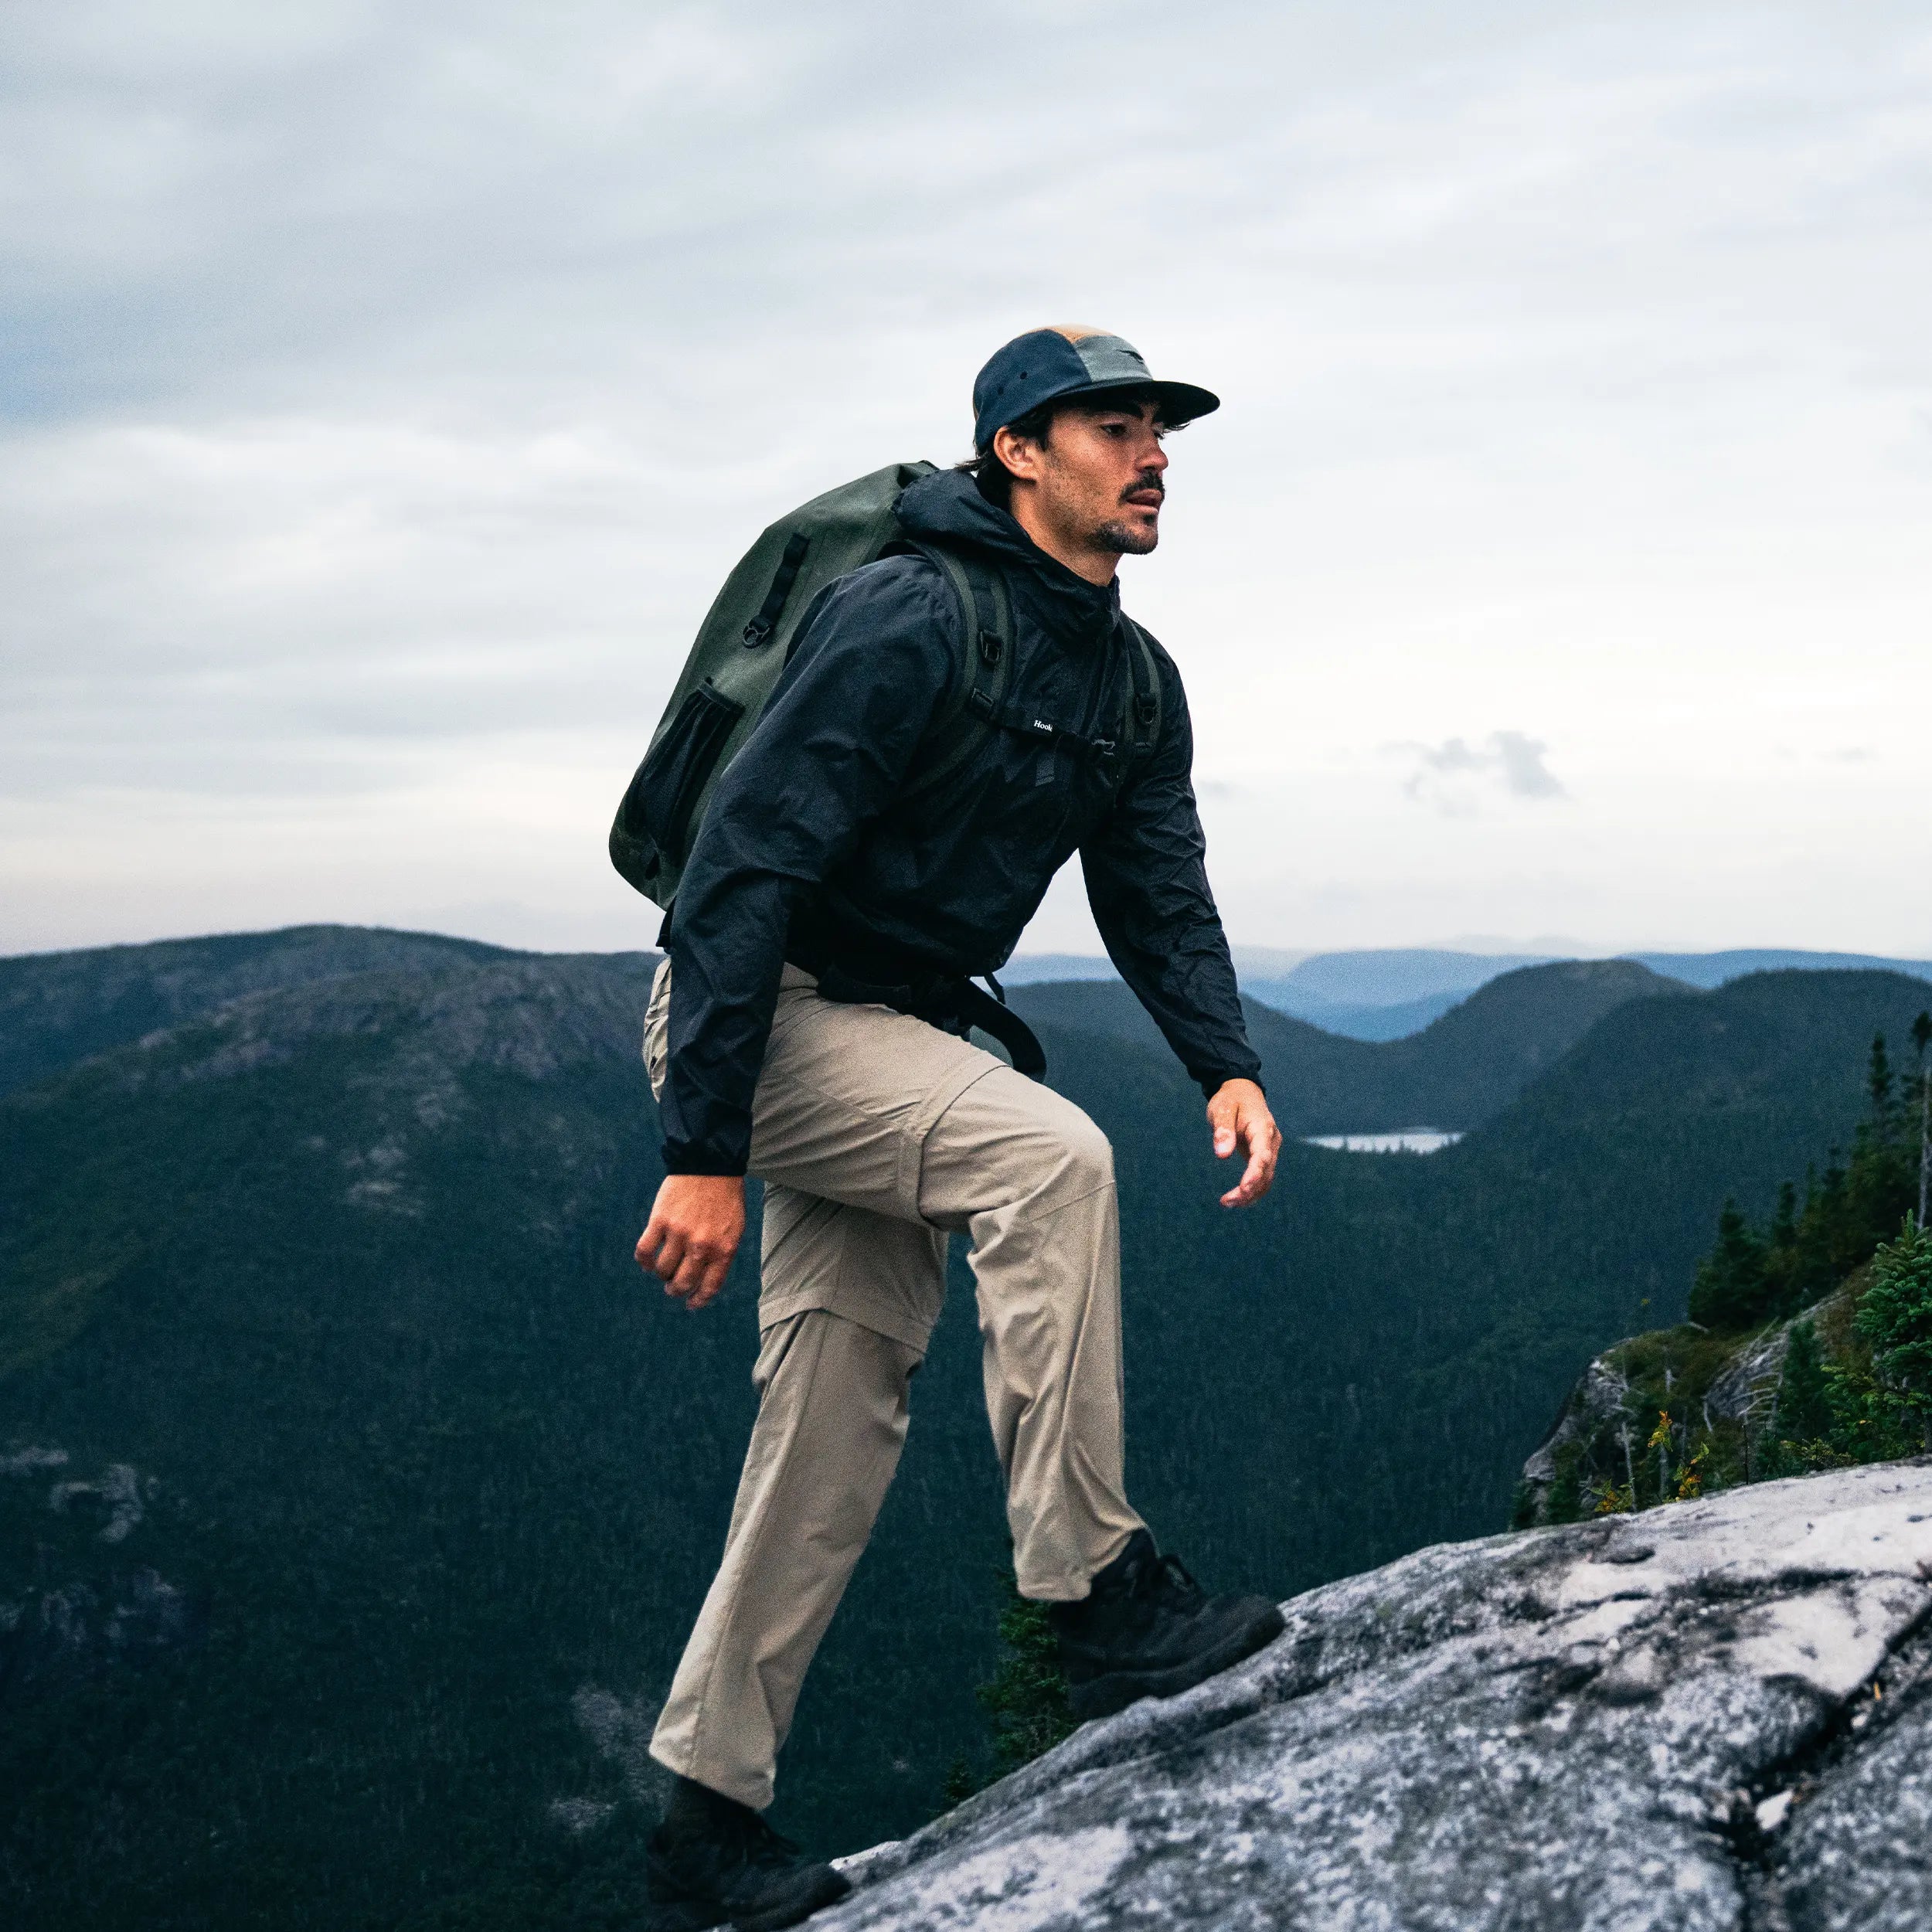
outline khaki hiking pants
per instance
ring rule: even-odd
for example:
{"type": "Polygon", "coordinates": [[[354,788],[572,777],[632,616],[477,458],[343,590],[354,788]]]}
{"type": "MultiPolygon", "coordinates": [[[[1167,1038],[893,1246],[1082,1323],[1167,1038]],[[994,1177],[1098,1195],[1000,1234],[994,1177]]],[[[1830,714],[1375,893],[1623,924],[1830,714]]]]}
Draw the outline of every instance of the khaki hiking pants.
{"type": "MultiPolygon", "coordinates": [[[[1080,1108],[971,1043],[884,1007],[838,1005],[819,998],[811,976],[787,965],[754,1106],[750,1169],[764,1182],[760,1350],[753,1373],[760,1401],[722,1557],[651,1742],[653,1757],[674,1770],[758,1810],[766,1808],[803,1678],[871,1532],[906,1439],[908,1381],[923,1359],[944,1297],[947,1231],[971,1235],[988,1417],[1004,1473],[1019,1590],[1036,1600],[1079,1600],[1141,1523],[1124,1498],[1117,1213],[1111,1146],[1080,1108]]],[[[667,961],[655,979],[645,1032],[645,1060],[655,1091],[664,1083],[670,969],[667,961]]]]}

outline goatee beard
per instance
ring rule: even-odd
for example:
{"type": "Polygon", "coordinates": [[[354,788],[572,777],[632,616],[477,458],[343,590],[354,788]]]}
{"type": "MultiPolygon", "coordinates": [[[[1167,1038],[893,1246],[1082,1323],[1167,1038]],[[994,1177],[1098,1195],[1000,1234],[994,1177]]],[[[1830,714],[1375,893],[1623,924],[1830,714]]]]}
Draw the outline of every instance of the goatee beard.
{"type": "Polygon", "coordinates": [[[1157,526],[1111,521],[1101,527],[1097,534],[1100,544],[1120,554],[1145,555],[1153,552],[1159,542],[1157,526]]]}

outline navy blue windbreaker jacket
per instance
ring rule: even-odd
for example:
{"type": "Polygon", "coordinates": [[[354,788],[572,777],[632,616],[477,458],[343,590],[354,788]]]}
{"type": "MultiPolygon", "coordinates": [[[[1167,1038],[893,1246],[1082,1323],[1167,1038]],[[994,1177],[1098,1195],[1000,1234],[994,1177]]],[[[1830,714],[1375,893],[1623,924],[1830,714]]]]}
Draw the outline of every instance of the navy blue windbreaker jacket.
{"type": "MultiPolygon", "coordinates": [[[[955,591],[928,559],[903,554],[861,568],[825,587],[807,613],[767,709],[713,792],[668,920],[664,942],[673,963],[668,1075],[660,1107],[667,1172],[739,1175],[747,1167],[751,1110],[785,959],[811,968],[831,957],[860,980],[894,984],[920,972],[979,975],[1004,965],[1057,869],[1078,850],[1093,915],[1112,961],[1204,1092],[1260,1070],[1247,1039],[1228,948],[1203,867],[1204,843],[1190,781],[1192,734],[1179,672],[1155,645],[1162,699],[1159,742],[1111,777],[1101,762],[1005,730],[990,729],[967,774],[930,799],[903,798],[902,787],[927,766],[935,721],[967,675],[968,628],[955,591]]],[[[920,479],[902,498],[899,517],[910,534],[975,550],[1006,577],[1014,616],[1009,698],[1080,740],[1115,736],[1134,691],[1117,586],[1094,587],[1046,554],[964,474],[944,471],[920,479]]]]}

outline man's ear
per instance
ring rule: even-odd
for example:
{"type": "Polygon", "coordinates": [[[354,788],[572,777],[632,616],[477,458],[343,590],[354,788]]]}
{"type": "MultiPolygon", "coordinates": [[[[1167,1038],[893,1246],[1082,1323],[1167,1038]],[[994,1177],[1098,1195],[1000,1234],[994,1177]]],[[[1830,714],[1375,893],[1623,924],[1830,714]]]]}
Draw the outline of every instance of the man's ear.
{"type": "Polygon", "coordinates": [[[1009,427],[1003,427],[996,431],[992,447],[995,457],[1015,478],[1029,481],[1037,481],[1039,472],[1039,445],[1029,439],[1016,435],[1009,427]]]}

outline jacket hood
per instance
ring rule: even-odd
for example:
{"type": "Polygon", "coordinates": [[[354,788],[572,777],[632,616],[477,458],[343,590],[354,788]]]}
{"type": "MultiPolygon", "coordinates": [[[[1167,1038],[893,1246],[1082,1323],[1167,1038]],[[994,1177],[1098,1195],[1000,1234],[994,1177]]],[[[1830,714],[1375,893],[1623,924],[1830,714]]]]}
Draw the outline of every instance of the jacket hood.
{"type": "Polygon", "coordinates": [[[1072,636],[1089,636],[1110,626],[1120,606],[1117,583],[1096,586],[1073,571],[1036,545],[1014,518],[985,498],[970,473],[943,469],[920,479],[902,492],[896,507],[897,519],[907,535],[978,550],[1005,569],[1023,570],[1031,577],[1050,628],[1072,636]]]}

